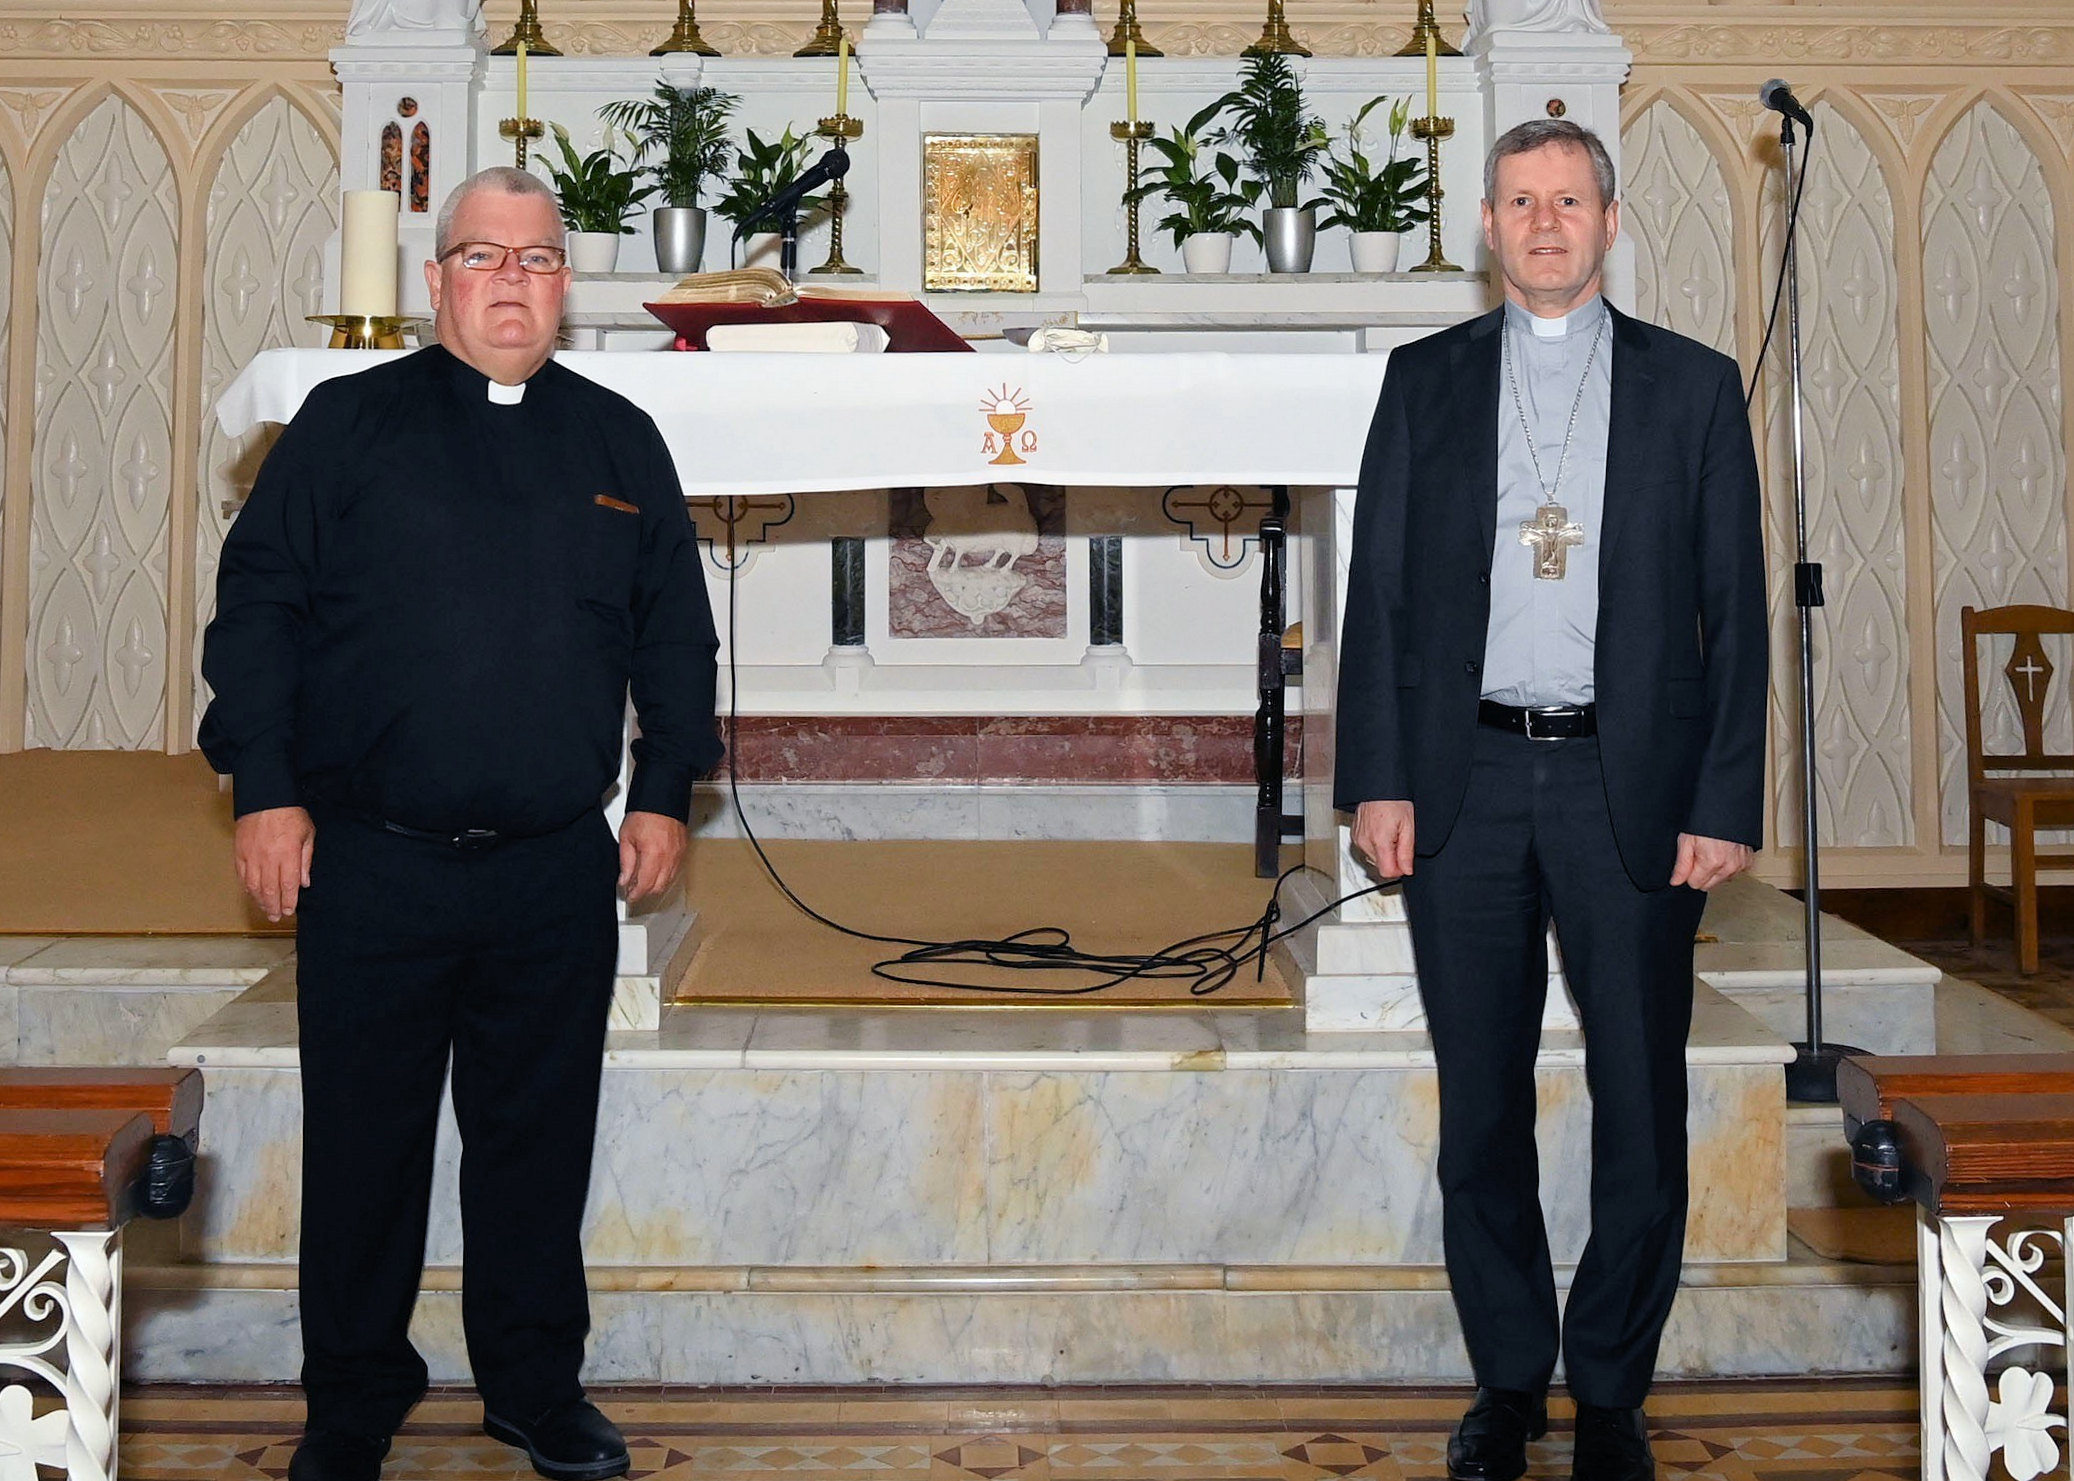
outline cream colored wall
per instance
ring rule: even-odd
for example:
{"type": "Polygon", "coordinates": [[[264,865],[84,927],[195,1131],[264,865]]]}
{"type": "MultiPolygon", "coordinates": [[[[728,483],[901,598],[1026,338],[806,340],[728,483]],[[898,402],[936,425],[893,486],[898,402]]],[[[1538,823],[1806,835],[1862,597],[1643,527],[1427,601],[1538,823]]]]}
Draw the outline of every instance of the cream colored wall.
{"type": "Polygon", "coordinates": [[[141,5],[102,21],[63,20],[0,7],[0,167],[7,230],[3,402],[5,493],[0,503],[0,737],[0,746],[186,748],[196,713],[193,653],[238,457],[203,420],[215,390],[253,351],[270,344],[313,341],[299,314],[316,309],[321,246],[336,217],[336,91],[322,56],[338,27],[314,21],[173,18],[141,5]]]}
{"type": "MultiPolygon", "coordinates": [[[[1821,123],[1804,216],[1814,546],[1829,575],[1818,681],[1826,882],[1838,884],[1955,880],[1964,797],[1954,785],[1957,606],[2015,599],[2066,601],[2069,432],[2060,381],[2074,344],[2058,298],[2074,267],[2074,20],[2061,0],[1967,7],[1606,3],[1607,18],[1637,54],[1624,102],[1628,218],[1646,312],[1751,361],[1778,246],[1774,131],[1753,98],[1764,77],[1786,74],[1821,123]]],[[[190,11],[131,4],[88,20],[0,0],[0,450],[0,744],[184,749],[199,705],[193,657],[228,499],[257,451],[224,443],[204,415],[216,388],[261,346],[312,342],[319,254],[336,215],[337,92],[323,55],[341,37],[343,4],[190,11]]],[[[1788,491],[1778,385],[1765,387],[1777,622],[1774,836],[1798,838],[1788,491]]],[[[669,8],[541,2],[548,38],[572,53],[643,53],[668,31],[669,8]]],[[[1149,38],[1172,54],[1232,55],[1259,34],[1261,4],[1150,3],[1141,14],[1149,38]]],[[[1290,12],[1297,33],[1322,56],[1393,52],[1408,35],[1412,6],[1306,2],[1290,12]]],[[[815,6],[708,2],[699,16],[706,37],[727,51],[789,52],[811,33],[815,6]]],[[[1772,850],[1766,872],[1792,877],[1791,849],[1772,850]]],[[[516,8],[499,0],[489,26],[501,38],[516,8]]]]}

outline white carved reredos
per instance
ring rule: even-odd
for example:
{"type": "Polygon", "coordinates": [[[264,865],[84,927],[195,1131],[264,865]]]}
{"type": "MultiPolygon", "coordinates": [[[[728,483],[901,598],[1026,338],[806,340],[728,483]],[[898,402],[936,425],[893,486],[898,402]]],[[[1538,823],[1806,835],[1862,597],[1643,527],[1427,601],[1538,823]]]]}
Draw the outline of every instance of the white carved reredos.
{"type": "Polygon", "coordinates": [[[471,37],[483,33],[482,0],[353,0],[345,28],[347,37],[356,42],[366,42],[387,35],[405,35],[412,43],[421,44],[436,38],[471,37]]]}
{"type": "Polygon", "coordinates": [[[1466,50],[1470,41],[1498,32],[1565,33],[1607,35],[1611,32],[1597,0],[1471,0],[1467,11],[1468,26],[1463,45],[1466,50]]]}

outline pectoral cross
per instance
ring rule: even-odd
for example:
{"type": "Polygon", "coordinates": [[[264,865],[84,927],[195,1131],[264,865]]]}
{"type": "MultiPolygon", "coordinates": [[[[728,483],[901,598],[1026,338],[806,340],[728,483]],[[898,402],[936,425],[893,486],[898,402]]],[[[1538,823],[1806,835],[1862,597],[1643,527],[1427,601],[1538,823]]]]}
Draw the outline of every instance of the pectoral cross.
{"type": "Polygon", "coordinates": [[[1519,543],[1533,549],[1535,579],[1560,580],[1566,577],[1566,547],[1583,545],[1584,533],[1581,525],[1569,521],[1566,506],[1545,502],[1538,510],[1536,519],[1519,525],[1519,543]]]}

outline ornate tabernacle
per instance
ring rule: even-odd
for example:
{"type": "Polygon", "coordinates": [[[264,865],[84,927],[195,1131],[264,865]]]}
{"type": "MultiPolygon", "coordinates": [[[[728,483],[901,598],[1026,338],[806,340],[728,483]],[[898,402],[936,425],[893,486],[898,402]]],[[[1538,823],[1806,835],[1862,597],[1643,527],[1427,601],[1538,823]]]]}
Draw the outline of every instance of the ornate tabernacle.
{"type": "Polygon", "coordinates": [[[1038,238],[1038,139],[1032,135],[950,135],[924,136],[924,287],[931,291],[979,291],[1034,292],[1037,286],[1038,238]]]}

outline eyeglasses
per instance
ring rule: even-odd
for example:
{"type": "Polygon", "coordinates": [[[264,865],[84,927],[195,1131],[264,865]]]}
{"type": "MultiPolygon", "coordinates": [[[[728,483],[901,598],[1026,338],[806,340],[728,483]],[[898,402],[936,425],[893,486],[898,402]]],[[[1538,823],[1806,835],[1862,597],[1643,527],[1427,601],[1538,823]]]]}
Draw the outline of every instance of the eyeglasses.
{"type": "Polygon", "coordinates": [[[515,256],[521,269],[530,274],[545,275],[560,272],[566,263],[566,252],[560,248],[538,245],[513,247],[497,243],[472,241],[455,244],[440,256],[441,261],[458,256],[462,267],[472,271],[487,272],[499,271],[515,256]]]}

